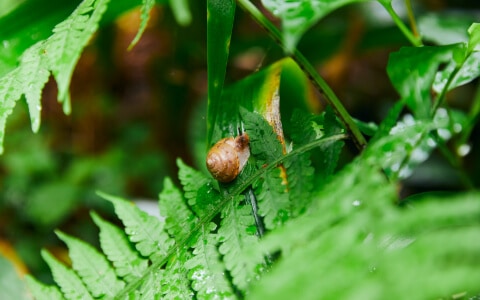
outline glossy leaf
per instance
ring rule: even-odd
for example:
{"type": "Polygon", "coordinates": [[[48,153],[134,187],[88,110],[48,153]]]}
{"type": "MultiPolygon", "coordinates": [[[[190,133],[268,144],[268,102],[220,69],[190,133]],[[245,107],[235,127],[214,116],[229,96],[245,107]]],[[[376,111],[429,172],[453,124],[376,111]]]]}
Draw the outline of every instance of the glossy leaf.
{"type": "Polygon", "coordinates": [[[417,118],[430,118],[432,107],[432,100],[430,94],[431,87],[440,65],[447,63],[446,69],[451,71],[459,65],[462,59],[463,47],[459,44],[454,45],[430,47],[403,47],[397,52],[391,54],[388,62],[387,71],[391,81],[407,105],[414,113],[417,118]]]}
{"type": "Polygon", "coordinates": [[[207,49],[208,95],[207,130],[207,145],[211,144],[213,137],[213,129],[217,124],[218,115],[223,111],[221,96],[224,83],[228,58],[231,37],[235,12],[235,0],[207,0],[207,49]]]}
{"type": "Polygon", "coordinates": [[[362,0],[300,0],[296,1],[286,0],[262,0],[262,4],[272,13],[281,19],[282,23],[282,28],[286,46],[286,50],[289,52],[293,52],[302,35],[312,26],[331,12],[347,4],[364,1],[362,0]]]}

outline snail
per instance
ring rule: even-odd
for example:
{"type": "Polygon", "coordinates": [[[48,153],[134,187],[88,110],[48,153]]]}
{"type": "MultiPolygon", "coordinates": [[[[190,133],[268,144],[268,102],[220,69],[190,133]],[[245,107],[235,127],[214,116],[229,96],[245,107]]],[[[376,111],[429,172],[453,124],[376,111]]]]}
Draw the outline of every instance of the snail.
{"type": "Polygon", "coordinates": [[[235,138],[231,137],[225,138],[219,141],[212,147],[208,153],[206,162],[207,168],[214,178],[219,181],[225,183],[233,181],[241,171],[245,165],[250,155],[249,144],[249,138],[247,134],[243,133],[235,138]]]}

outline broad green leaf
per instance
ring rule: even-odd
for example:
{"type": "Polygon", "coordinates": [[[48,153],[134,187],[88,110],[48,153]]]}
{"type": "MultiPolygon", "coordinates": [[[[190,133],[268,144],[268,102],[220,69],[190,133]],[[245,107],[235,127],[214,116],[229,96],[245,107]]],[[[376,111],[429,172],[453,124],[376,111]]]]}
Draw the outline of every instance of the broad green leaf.
{"type": "Polygon", "coordinates": [[[405,115],[402,121],[399,121],[389,132],[389,134],[377,140],[368,146],[364,153],[365,159],[375,165],[380,166],[385,170],[386,174],[392,178],[405,178],[411,175],[415,167],[428,158],[430,153],[437,145],[451,138],[460,124],[455,123],[449,116],[445,109],[439,108],[433,120],[421,120],[415,119],[410,115],[405,115]]]}
{"type": "Polygon", "coordinates": [[[100,228],[99,238],[101,247],[108,259],[115,266],[115,271],[119,277],[123,278],[126,282],[130,282],[137,278],[141,278],[148,266],[148,260],[141,258],[138,252],[134,249],[133,245],[129,242],[127,235],[118,227],[104,220],[96,214],[92,212],[91,216],[95,223],[100,228]]]}
{"type": "Polygon", "coordinates": [[[287,52],[293,52],[298,42],[304,33],[321,19],[333,11],[348,4],[364,1],[365,0],[299,0],[295,1],[289,0],[262,0],[262,4],[272,13],[281,19],[283,35],[285,42],[287,52]]]}
{"type": "Polygon", "coordinates": [[[192,19],[190,11],[187,0],[169,0],[169,4],[176,20],[179,25],[185,26],[190,24],[192,19]]]}
{"type": "Polygon", "coordinates": [[[207,0],[207,52],[208,86],[208,101],[207,124],[207,145],[211,144],[213,137],[213,129],[217,124],[218,115],[223,111],[221,96],[224,83],[229,51],[235,12],[235,0],[207,0]]]}
{"type": "Polygon", "coordinates": [[[69,255],[72,261],[73,268],[81,278],[92,295],[96,298],[100,297],[113,298],[117,292],[121,290],[124,287],[125,283],[117,278],[115,272],[105,257],[94,248],[85,242],[67,235],[57,230],[57,235],[61,240],[65,242],[69,250],[69,255]]]}
{"type": "Polygon", "coordinates": [[[130,202],[121,198],[102,193],[98,193],[99,195],[113,204],[117,215],[122,221],[125,226],[125,231],[131,242],[135,244],[136,249],[144,256],[149,257],[154,261],[158,258],[166,254],[173,245],[173,241],[164,230],[164,224],[158,219],[146,213],[130,202]]]}
{"type": "MultiPolygon", "coordinates": [[[[9,299],[27,300],[27,289],[23,280],[21,280],[19,268],[16,269],[12,263],[8,259],[3,256],[6,252],[3,245],[0,245],[0,287],[2,298],[9,299]]],[[[41,295],[52,294],[56,294],[53,287],[46,286],[36,281],[34,286],[29,285],[30,289],[35,288],[41,295]]],[[[56,291],[59,294],[58,288],[56,291]]],[[[30,279],[34,281],[31,277],[30,279]]]]}
{"type": "Polygon", "coordinates": [[[197,293],[197,297],[200,299],[236,299],[235,295],[231,288],[224,271],[226,266],[220,261],[220,255],[217,248],[217,238],[216,234],[212,233],[216,226],[214,223],[210,223],[202,226],[200,233],[196,242],[194,245],[193,257],[184,264],[185,268],[189,270],[189,276],[192,281],[192,287],[197,293]]]}
{"type": "Polygon", "coordinates": [[[421,118],[428,118],[431,116],[432,102],[430,94],[431,88],[438,70],[441,65],[447,63],[446,69],[451,70],[456,67],[462,60],[463,47],[459,44],[454,45],[425,47],[403,47],[397,52],[391,54],[388,62],[387,69],[388,74],[392,83],[403,99],[408,107],[413,111],[416,117],[421,118]]]}
{"type": "Polygon", "coordinates": [[[418,18],[418,27],[423,40],[431,41],[438,45],[444,45],[462,42],[467,42],[469,38],[467,30],[468,28],[476,18],[473,12],[469,11],[447,11],[449,10],[440,12],[430,13],[423,15],[418,18]]]}
{"type": "Polygon", "coordinates": [[[49,266],[51,270],[54,279],[60,288],[65,298],[70,300],[83,299],[87,300],[94,299],[87,289],[84,284],[79,277],[73,270],[68,268],[61,263],[48,252],[46,250],[42,250],[42,256],[45,261],[49,266]]]}
{"type": "Polygon", "coordinates": [[[208,120],[212,125],[208,130],[212,137],[209,147],[222,138],[227,137],[236,136],[245,129],[239,112],[241,107],[251,112],[259,113],[274,129],[278,136],[283,137],[282,120],[289,120],[294,107],[307,111],[313,110],[311,90],[307,84],[308,80],[295,62],[288,58],[279,61],[225,88],[222,94],[222,98],[218,100],[218,110],[216,116],[208,115],[208,120]],[[285,117],[281,116],[285,113],[285,117]]]}
{"type": "Polygon", "coordinates": [[[470,37],[468,45],[468,51],[471,52],[475,51],[476,52],[480,51],[480,23],[474,23],[469,27],[468,32],[470,37]]]}
{"type": "MultiPolygon", "coordinates": [[[[38,281],[30,275],[26,275],[25,280],[28,286],[31,293],[36,300],[47,300],[56,299],[60,300],[65,299],[57,286],[51,285],[46,285],[38,281]]],[[[19,299],[18,296],[15,296],[11,299],[19,299]]]]}

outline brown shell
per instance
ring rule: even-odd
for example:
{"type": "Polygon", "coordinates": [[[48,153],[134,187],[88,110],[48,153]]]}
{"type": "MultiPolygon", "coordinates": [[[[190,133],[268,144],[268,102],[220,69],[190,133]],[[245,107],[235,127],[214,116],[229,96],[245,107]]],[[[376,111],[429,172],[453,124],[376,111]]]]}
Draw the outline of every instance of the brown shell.
{"type": "Polygon", "coordinates": [[[249,139],[247,134],[243,134],[235,138],[225,138],[217,142],[210,150],[207,155],[207,168],[214,178],[219,181],[225,183],[233,181],[238,175],[248,159],[250,153],[248,145],[249,139]]]}

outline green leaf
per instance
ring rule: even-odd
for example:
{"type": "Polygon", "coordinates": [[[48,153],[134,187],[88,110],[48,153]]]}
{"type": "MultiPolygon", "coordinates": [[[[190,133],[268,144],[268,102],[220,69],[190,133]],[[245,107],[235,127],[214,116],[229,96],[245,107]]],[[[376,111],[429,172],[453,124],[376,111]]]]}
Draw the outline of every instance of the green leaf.
{"type": "MultiPolygon", "coordinates": [[[[345,144],[343,140],[337,140],[330,144],[321,147],[321,162],[316,167],[318,170],[317,175],[323,183],[333,174],[337,166],[338,161],[342,150],[345,144]]],[[[325,136],[332,136],[337,134],[344,133],[344,129],[340,125],[336,117],[334,112],[330,106],[326,108],[323,127],[325,132],[325,136]]]]}
{"type": "Polygon", "coordinates": [[[270,163],[281,156],[283,152],[282,146],[279,141],[277,136],[272,127],[260,114],[247,111],[246,109],[241,108],[240,113],[244,123],[245,129],[249,135],[250,139],[250,151],[260,161],[259,164],[270,163]]]}
{"type": "Polygon", "coordinates": [[[169,0],[169,3],[177,23],[183,26],[186,26],[190,24],[192,19],[190,11],[187,0],[169,0]]]}
{"type": "Polygon", "coordinates": [[[165,268],[165,272],[161,282],[163,296],[167,299],[189,299],[193,298],[194,294],[190,286],[190,281],[187,277],[188,270],[185,267],[184,263],[192,258],[191,252],[187,249],[183,248],[178,250],[175,254],[171,256],[165,268]]]}
{"type": "Polygon", "coordinates": [[[189,235],[194,228],[198,220],[186,204],[180,190],[176,188],[170,178],[166,177],[164,181],[163,189],[159,196],[160,215],[165,216],[165,227],[169,234],[178,242],[189,235]]]}
{"type": "Polygon", "coordinates": [[[66,267],[45,250],[42,250],[42,256],[45,261],[49,266],[51,270],[53,277],[55,281],[59,286],[65,298],[73,300],[79,299],[83,299],[88,300],[93,298],[81,280],[76,273],[72,270],[66,267]]]}
{"type": "Polygon", "coordinates": [[[234,18],[235,12],[235,0],[207,0],[207,61],[208,83],[207,142],[209,146],[213,138],[213,129],[217,122],[217,116],[221,113],[223,104],[221,100],[221,96],[224,83],[228,58],[234,18]]]}
{"type": "Polygon", "coordinates": [[[233,284],[241,291],[245,292],[252,283],[258,277],[264,261],[262,255],[259,259],[251,256],[244,250],[248,247],[251,247],[258,243],[258,237],[255,235],[256,231],[255,221],[252,215],[251,207],[238,204],[244,197],[238,196],[228,203],[222,211],[222,220],[218,232],[219,240],[221,244],[219,248],[220,255],[223,255],[223,260],[227,269],[232,277],[233,284]]]}
{"type": "Polygon", "coordinates": [[[405,115],[402,121],[398,122],[389,132],[389,134],[377,140],[368,146],[364,153],[365,159],[371,163],[380,166],[385,170],[386,174],[392,178],[405,178],[411,175],[414,168],[427,159],[431,151],[441,142],[448,140],[455,132],[456,125],[451,119],[445,109],[441,108],[437,112],[433,120],[419,120],[415,119],[410,115],[405,115]]]}
{"type": "Polygon", "coordinates": [[[302,153],[292,157],[292,158],[286,160],[284,165],[287,173],[289,198],[294,199],[292,202],[292,210],[293,216],[298,216],[304,212],[310,203],[311,199],[311,194],[314,182],[314,176],[315,169],[311,166],[310,153],[302,153]]]}
{"type": "Polygon", "coordinates": [[[463,48],[460,44],[453,45],[430,47],[403,47],[397,52],[391,53],[387,67],[387,71],[391,81],[407,105],[414,113],[417,118],[428,118],[431,116],[432,102],[430,94],[431,88],[440,65],[447,63],[447,68],[450,72],[461,62],[463,50],[463,48]]]}
{"type": "Polygon", "coordinates": [[[161,281],[163,277],[164,270],[159,269],[157,270],[152,270],[142,283],[141,287],[136,291],[136,298],[141,299],[159,299],[162,291],[161,286],[161,281]]]}
{"type": "Polygon", "coordinates": [[[139,28],[136,35],[135,36],[128,47],[128,50],[131,50],[138,42],[142,36],[146,28],[147,28],[148,22],[150,18],[150,13],[153,8],[155,4],[155,0],[142,0],[141,14],[140,17],[141,19],[139,28]]]}
{"type": "Polygon", "coordinates": [[[57,82],[58,88],[58,100],[63,103],[63,108],[66,113],[70,113],[70,97],[68,89],[73,71],[82,51],[98,28],[98,24],[107,7],[109,0],[84,0],[67,19],[57,25],[53,30],[54,34],[46,41],[45,48],[46,53],[49,63],[49,68],[52,72],[57,82]]]}
{"type": "Polygon", "coordinates": [[[125,232],[116,226],[104,220],[95,213],[91,213],[92,218],[100,230],[99,237],[101,247],[106,256],[114,265],[116,274],[127,282],[130,282],[138,278],[141,278],[148,266],[148,260],[141,258],[130,242],[125,232]]]}
{"type": "Polygon", "coordinates": [[[112,196],[104,193],[99,193],[99,195],[113,204],[117,215],[122,221],[125,226],[125,231],[131,242],[135,244],[136,249],[144,256],[149,257],[154,261],[160,257],[164,256],[173,245],[173,241],[164,230],[164,224],[156,218],[146,213],[130,202],[121,198],[112,196]]]}
{"type": "MultiPolygon", "coordinates": [[[[9,255],[9,249],[5,249],[5,241],[0,246],[0,287],[2,298],[9,299],[21,300],[25,300],[30,299],[27,295],[27,289],[24,281],[20,278],[21,273],[20,268],[15,268],[12,262],[2,255],[9,255]]],[[[38,287],[38,291],[41,296],[44,300],[43,294],[49,294],[47,293],[53,289],[35,281],[36,286],[35,284],[34,288],[38,287]]],[[[61,295],[58,290],[57,288],[57,292],[61,295]]],[[[52,290],[52,294],[54,293],[52,290]]]]}
{"type": "Polygon", "coordinates": [[[186,165],[178,158],[177,163],[179,170],[179,178],[183,187],[185,197],[189,205],[199,218],[200,217],[213,210],[218,206],[221,199],[217,190],[214,189],[212,179],[205,177],[205,175],[186,165]]]}
{"type": "Polygon", "coordinates": [[[282,182],[280,175],[281,170],[277,168],[266,172],[264,176],[253,184],[256,196],[258,201],[259,213],[264,219],[265,227],[270,230],[272,230],[282,225],[291,218],[291,206],[288,193],[286,191],[287,187],[282,182]]]}
{"type": "Polygon", "coordinates": [[[292,53],[301,37],[306,31],[320,20],[331,12],[345,5],[357,2],[361,2],[364,0],[300,0],[296,1],[286,0],[262,0],[262,4],[272,13],[281,19],[283,35],[285,42],[287,52],[292,53]]]}
{"type": "Polygon", "coordinates": [[[69,17],[60,23],[54,28],[53,33],[48,39],[39,42],[32,46],[24,52],[19,66],[0,78],[0,154],[3,150],[3,142],[6,120],[11,113],[18,99],[25,94],[29,108],[33,131],[37,131],[40,123],[40,98],[41,92],[51,71],[57,82],[59,102],[63,102],[63,108],[66,113],[70,113],[70,98],[68,89],[73,71],[82,51],[98,28],[98,24],[107,7],[108,0],[84,0],[69,17]]]}
{"type": "Polygon", "coordinates": [[[208,223],[210,224],[202,226],[199,236],[194,246],[193,257],[183,264],[189,271],[189,276],[192,281],[192,286],[195,291],[197,291],[197,297],[200,299],[234,299],[236,298],[225,275],[225,266],[220,260],[220,256],[217,247],[217,235],[210,232],[217,226],[213,223],[208,223]]]}
{"type": "Polygon", "coordinates": [[[105,257],[94,248],[88,244],[80,240],[67,235],[59,231],[55,232],[59,238],[66,243],[69,249],[69,255],[72,261],[73,268],[81,278],[93,297],[97,298],[102,297],[113,298],[117,292],[121,290],[125,285],[123,281],[117,279],[115,272],[105,257]]]}
{"type": "MultiPolygon", "coordinates": [[[[38,281],[33,277],[30,275],[26,275],[25,280],[28,286],[30,291],[36,300],[44,300],[61,299],[65,299],[57,286],[50,285],[45,285],[42,283],[38,281]]],[[[18,299],[17,297],[14,299],[18,299]]]]}
{"type": "Polygon", "coordinates": [[[423,40],[431,41],[438,45],[445,45],[468,41],[468,34],[467,30],[471,23],[476,20],[476,17],[472,11],[452,11],[446,10],[441,12],[429,13],[423,15],[418,18],[418,27],[423,40]]]}
{"type": "Polygon", "coordinates": [[[476,52],[480,51],[480,23],[474,23],[469,27],[468,31],[470,39],[469,40],[468,47],[468,51],[471,52],[476,52]]]}

